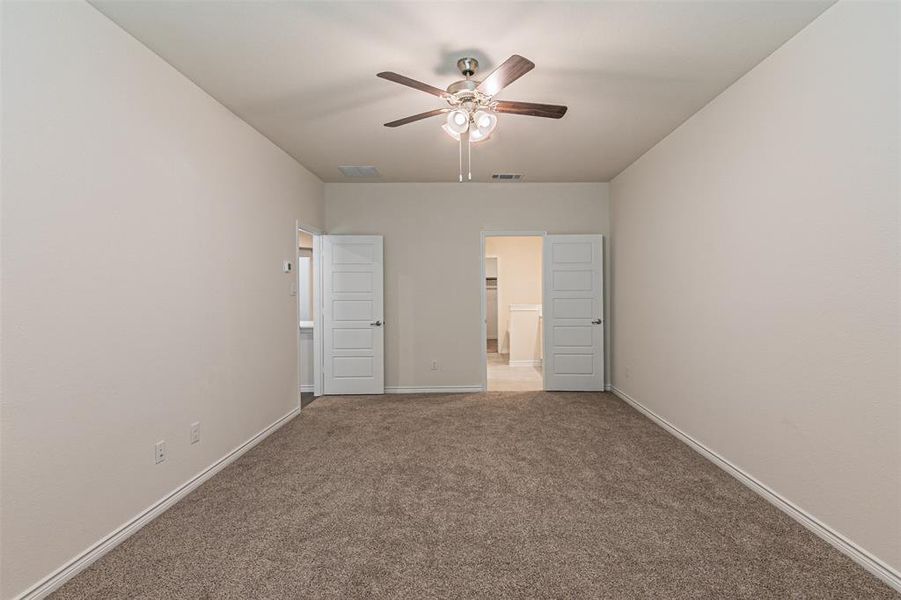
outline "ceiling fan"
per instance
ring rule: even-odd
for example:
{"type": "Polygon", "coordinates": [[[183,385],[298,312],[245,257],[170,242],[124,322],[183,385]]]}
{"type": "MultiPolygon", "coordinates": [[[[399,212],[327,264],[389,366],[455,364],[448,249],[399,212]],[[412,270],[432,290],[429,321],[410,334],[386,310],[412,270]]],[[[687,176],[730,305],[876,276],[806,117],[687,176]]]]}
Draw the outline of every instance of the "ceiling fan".
{"type": "Polygon", "coordinates": [[[460,161],[459,180],[463,182],[463,145],[467,145],[468,179],[472,179],[470,144],[487,139],[497,126],[497,113],[503,113],[559,119],[567,112],[566,106],[513,101],[496,100],[495,96],[504,88],[534,68],[534,63],[519,55],[513,55],[481,81],[472,80],[478,68],[478,60],[466,57],[457,60],[457,66],[464,78],[451,84],[444,90],[393,72],[380,72],[377,76],[436,96],[446,101],[448,106],[385,123],[386,127],[392,128],[435,116],[447,114],[446,121],[441,128],[460,143],[460,161]]]}

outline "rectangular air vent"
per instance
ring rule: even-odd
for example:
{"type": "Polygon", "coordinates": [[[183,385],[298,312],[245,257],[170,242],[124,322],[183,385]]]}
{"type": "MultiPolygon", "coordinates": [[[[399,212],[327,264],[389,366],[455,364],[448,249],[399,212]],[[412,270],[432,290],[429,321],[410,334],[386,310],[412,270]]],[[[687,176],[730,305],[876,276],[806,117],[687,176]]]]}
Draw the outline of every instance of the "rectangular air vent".
{"type": "Polygon", "coordinates": [[[377,169],[373,166],[339,166],[338,169],[345,177],[366,178],[379,177],[380,175],[377,169]]]}
{"type": "Polygon", "coordinates": [[[520,174],[496,173],[491,175],[491,180],[498,182],[513,182],[520,181],[524,175],[520,174]]]}

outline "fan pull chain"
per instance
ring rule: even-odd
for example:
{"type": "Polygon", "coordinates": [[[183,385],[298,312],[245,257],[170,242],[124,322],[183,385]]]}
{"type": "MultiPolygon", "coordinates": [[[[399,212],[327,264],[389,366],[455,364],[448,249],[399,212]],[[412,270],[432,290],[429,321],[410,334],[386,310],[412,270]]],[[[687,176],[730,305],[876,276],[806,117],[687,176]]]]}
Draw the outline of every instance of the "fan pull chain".
{"type": "Polygon", "coordinates": [[[460,135],[459,146],[459,170],[458,174],[459,178],[459,182],[463,182],[462,165],[462,157],[463,151],[462,153],[463,139],[460,135]]]}
{"type": "Polygon", "coordinates": [[[471,137],[467,132],[467,160],[468,176],[468,180],[470,181],[472,180],[471,165],[471,137]]]}

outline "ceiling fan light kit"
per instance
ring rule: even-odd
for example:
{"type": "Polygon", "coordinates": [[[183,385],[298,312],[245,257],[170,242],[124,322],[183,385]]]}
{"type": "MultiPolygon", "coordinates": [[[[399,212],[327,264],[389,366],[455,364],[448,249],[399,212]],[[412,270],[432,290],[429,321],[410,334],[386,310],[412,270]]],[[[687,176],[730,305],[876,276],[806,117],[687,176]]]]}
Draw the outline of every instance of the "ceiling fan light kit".
{"type": "Polygon", "coordinates": [[[457,66],[464,78],[451,84],[444,90],[392,72],[377,73],[378,77],[416,89],[441,98],[447,102],[448,107],[422,113],[387,123],[386,127],[396,127],[438,115],[445,115],[445,122],[441,127],[450,137],[459,142],[459,181],[463,182],[463,146],[466,146],[468,180],[472,179],[470,145],[487,139],[497,126],[497,112],[558,119],[566,113],[567,106],[495,100],[495,95],[508,85],[535,67],[534,63],[518,55],[513,55],[480,82],[472,79],[478,69],[478,60],[466,57],[457,60],[457,66]]]}

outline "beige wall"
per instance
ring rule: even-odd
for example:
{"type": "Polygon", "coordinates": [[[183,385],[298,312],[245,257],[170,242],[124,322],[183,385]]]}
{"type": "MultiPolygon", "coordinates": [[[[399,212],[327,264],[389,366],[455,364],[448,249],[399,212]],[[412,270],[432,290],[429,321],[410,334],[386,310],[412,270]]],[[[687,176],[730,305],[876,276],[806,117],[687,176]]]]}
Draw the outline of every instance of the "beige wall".
{"type": "Polygon", "coordinates": [[[297,400],[296,305],[281,261],[295,256],[295,220],[320,226],[322,184],[302,167],[86,3],[3,3],[2,43],[2,517],[2,598],[11,599],[296,407],[297,400]],[[154,465],[154,442],[167,440],[168,461],[154,465]],[[189,445],[189,424],[201,421],[201,443],[189,445]]]}
{"type": "Polygon", "coordinates": [[[326,184],[326,230],[332,234],[383,234],[385,255],[386,387],[480,386],[482,382],[480,304],[481,287],[480,274],[480,232],[484,230],[546,231],[552,233],[609,233],[607,184],[504,184],[451,183],[445,184],[326,184]],[[437,371],[430,370],[433,359],[440,363],[437,371]]]}
{"type": "MultiPolygon", "coordinates": [[[[513,237],[486,237],[485,246],[486,256],[498,257],[498,284],[497,288],[498,306],[498,335],[499,353],[509,353],[509,305],[514,304],[542,304],[542,283],[541,276],[542,254],[542,237],[513,237]]],[[[536,353],[535,359],[539,358],[536,353]]]]}
{"type": "Polygon", "coordinates": [[[901,421],[899,370],[899,4],[841,1],[612,181],[614,241],[614,385],[894,568],[901,568],[901,421]]]}

